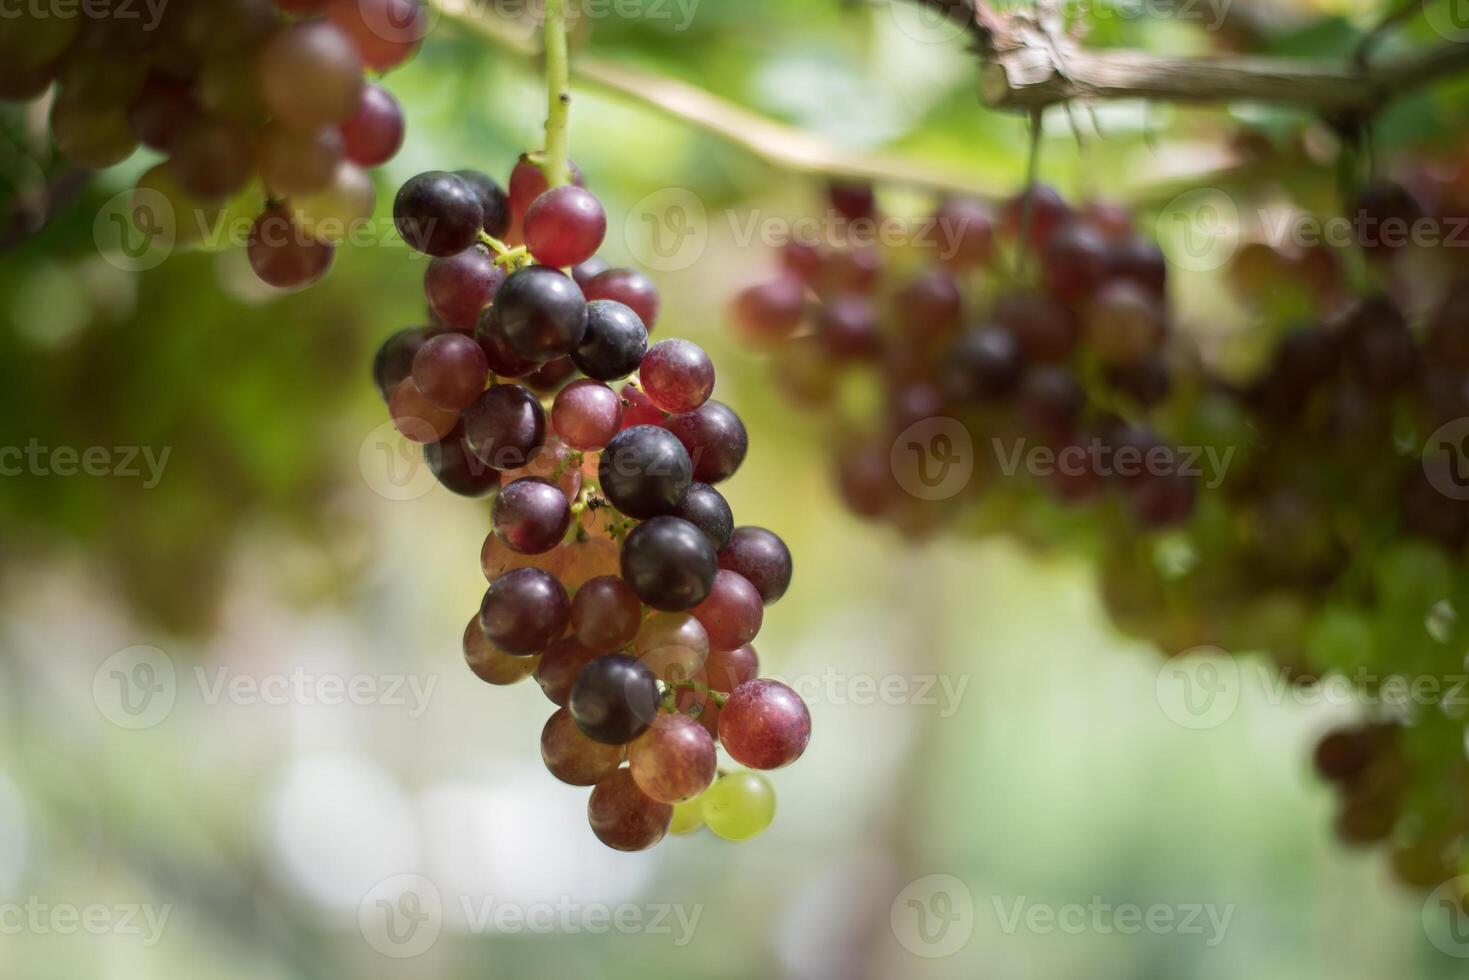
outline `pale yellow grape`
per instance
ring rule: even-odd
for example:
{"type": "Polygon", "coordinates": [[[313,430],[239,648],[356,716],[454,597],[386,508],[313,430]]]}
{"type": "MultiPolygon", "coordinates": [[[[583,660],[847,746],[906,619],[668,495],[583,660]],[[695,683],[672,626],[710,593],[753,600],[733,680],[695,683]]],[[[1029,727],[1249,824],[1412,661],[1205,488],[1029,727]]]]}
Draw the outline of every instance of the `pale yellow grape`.
{"type": "Polygon", "coordinates": [[[729,841],[743,841],[757,836],[769,827],[775,817],[776,801],[773,785],[764,777],[749,770],[722,775],[698,800],[703,821],[715,835],[729,841]]]}
{"type": "Polygon", "coordinates": [[[704,826],[704,819],[702,813],[702,796],[696,799],[674,805],[672,820],[669,832],[674,835],[686,835],[692,833],[704,826]]]}
{"type": "Polygon", "coordinates": [[[319,192],[292,198],[289,203],[295,221],[299,227],[314,239],[325,242],[339,242],[353,233],[372,216],[375,205],[375,191],[370,178],[364,170],[344,160],[338,166],[330,184],[319,192]]]}

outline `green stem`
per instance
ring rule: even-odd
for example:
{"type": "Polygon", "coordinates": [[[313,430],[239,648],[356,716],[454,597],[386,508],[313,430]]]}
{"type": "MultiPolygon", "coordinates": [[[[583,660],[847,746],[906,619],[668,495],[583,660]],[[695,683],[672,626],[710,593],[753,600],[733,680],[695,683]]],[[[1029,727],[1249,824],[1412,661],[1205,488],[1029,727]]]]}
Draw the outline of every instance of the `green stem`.
{"type": "Polygon", "coordinates": [[[548,100],[544,168],[549,188],[553,188],[570,183],[568,141],[568,123],[571,98],[569,90],[569,65],[566,29],[565,0],[546,0],[544,16],[544,44],[546,61],[548,100]]]}

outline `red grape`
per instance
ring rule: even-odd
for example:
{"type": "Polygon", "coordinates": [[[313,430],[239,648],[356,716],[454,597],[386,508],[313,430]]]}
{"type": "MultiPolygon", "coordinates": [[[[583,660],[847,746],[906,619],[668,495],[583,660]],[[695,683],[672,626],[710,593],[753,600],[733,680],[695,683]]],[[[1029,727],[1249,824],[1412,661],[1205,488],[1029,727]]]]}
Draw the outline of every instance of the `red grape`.
{"type": "Polygon", "coordinates": [[[413,358],[413,377],[424,397],[439,408],[459,411],[473,404],[484,391],[488,373],[488,365],[484,352],[472,338],[460,333],[444,333],[429,339],[413,358]]]}
{"type": "Polygon", "coordinates": [[[662,341],[652,346],[643,358],[640,369],[640,380],[643,391],[658,408],[670,413],[690,412],[702,405],[709,399],[715,385],[715,373],[712,361],[703,349],[686,340],[673,339],[662,341]]]}
{"type": "Polygon", "coordinates": [[[312,239],[299,229],[284,208],[274,207],[264,212],[252,227],[247,246],[247,256],[253,270],[262,281],[277,288],[299,288],[320,280],[331,268],[335,249],[333,245],[312,239]]]}
{"type": "Polygon", "coordinates": [[[669,804],[688,801],[698,796],[712,783],[716,773],[717,753],[714,741],[709,732],[693,719],[682,714],[660,714],[651,726],[628,746],[627,753],[631,774],[640,789],[651,799],[669,804]]]}
{"type": "Polygon", "coordinates": [[[673,805],[656,802],[645,795],[636,785],[628,769],[620,769],[595,786],[588,804],[589,822],[598,839],[608,846],[621,851],[638,851],[654,846],[665,836],[672,819],[673,805]]]}
{"type": "Polygon", "coordinates": [[[537,261],[545,265],[558,268],[573,266],[593,256],[605,236],[607,224],[605,212],[596,197],[581,187],[566,185],[549,190],[534,201],[524,217],[524,234],[526,246],[537,261]]]}
{"type": "Polygon", "coordinates": [[[542,731],[541,740],[541,752],[544,763],[553,776],[564,783],[579,786],[594,785],[611,775],[620,767],[624,753],[622,745],[608,745],[589,738],[579,730],[568,709],[562,707],[550,716],[542,731]]]}
{"type": "Polygon", "coordinates": [[[787,591],[793,575],[793,561],[790,551],[781,538],[763,527],[743,526],[735,529],[718,556],[719,566],[737,573],[752,584],[757,590],[764,605],[769,605],[779,600],[787,591]]]}
{"type": "Polygon", "coordinates": [[[622,404],[619,395],[602,382],[583,378],[569,385],[558,394],[553,405],[551,416],[552,427],[566,445],[578,450],[599,451],[618,433],[622,414],[622,404]]]}
{"type": "Polygon", "coordinates": [[[405,122],[401,105],[393,95],[380,85],[368,84],[363,91],[361,101],[354,114],[340,124],[346,159],[362,167],[376,167],[392,159],[398,152],[404,140],[405,122]]]}
{"type": "Polygon", "coordinates": [[[459,415],[457,411],[440,408],[425,397],[411,376],[401,382],[395,390],[390,400],[389,409],[394,425],[403,436],[411,441],[424,444],[438,441],[450,433],[458,423],[459,415]]]}
{"type": "Polygon", "coordinates": [[[636,594],[622,579],[616,576],[601,576],[591,579],[578,589],[572,599],[571,624],[577,639],[587,647],[605,652],[621,649],[631,643],[637,634],[642,621],[642,605],[636,594]]]}
{"type": "Polygon", "coordinates": [[[651,332],[657,320],[661,307],[660,296],[656,286],[647,275],[631,269],[617,268],[604,271],[591,278],[583,287],[587,301],[611,300],[629,307],[640,319],[646,331],[651,332]]]}
{"type": "Polygon", "coordinates": [[[570,527],[572,518],[567,499],[558,487],[547,481],[534,477],[518,479],[504,486],[496,497],[492,510],[492,521],[495,533],[513,550],[523,553],[541,553],[549,551],[562,541],[570,527]]]}
{"type": "Polygon", "coordinates": [[[721,743],[736,761],[750,768],[765,770],[779,768],[795,761],[804,751],[810,739],[811,721],[806,705],[792,689],[776,681],[757,678],[737,687],[720,710],[719,735],[721,743]]]}
{"type": "Polygon", "coordinates": [[[750,582],[738,573],[721,568],[717,573],[707,598],[692,609],[692,613],[704,626],[709,637],[711,648],[715,650],[730,650],[746,645],[757,636],[763,621],[763,605],[760,594],[750,582]]]}
{"type": "Polygon", "coordinates": [[[488,638],[508,654],[527,656],[541,652],[562,635],[569,621],[569,599],[563,586],[555,577],[538,568],[518,568],[507,572],[491,584],[482,602],[480,620],[488,638]]]}
{"type": "Polygon", "coordinates": [[[495,263],[487,248],[477,245],[463,252],[431,260],[425,273],[424,284],[426,296],[433,311],[449,327],[467,333],[474,331],[482,311],[491,304],[504,278],[504,272],[495,263]]]}

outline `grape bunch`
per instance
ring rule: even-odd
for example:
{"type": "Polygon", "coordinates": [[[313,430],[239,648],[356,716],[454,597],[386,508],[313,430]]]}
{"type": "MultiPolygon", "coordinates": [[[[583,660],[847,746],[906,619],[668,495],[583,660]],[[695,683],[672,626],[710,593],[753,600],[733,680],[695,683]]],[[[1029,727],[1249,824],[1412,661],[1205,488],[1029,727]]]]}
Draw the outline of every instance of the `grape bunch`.
{"type": "Polygon", "coordinates": [[[587,814],[596,837],[617,850],[640,850],[704,825],[724,840],[745,840],[762,832],[774,819],[775,791],[761,771],[787,766],[804,752],[812,727],[807,707],[791,687],[760,677],[755,641],[768,606],[783,597],[792,579],[792,556],[781,538],[760,526],[736,526],[730,505],[717,487],[736,473],[747,454],[748,435],[737,413],[714,399],[715,367],[705,351],[684,339],[648,340],[661,308],[656,286],[640,272],[607,267],[595,254],[607,230],[604,209],[571,166],[575,182],[550,187],[542,160],[523,155],[505,188],[476,171],[423,173],[402,186],[393,215],[405,242],[432,257],[423,276],[432,324],[390,336],[376,356],[375,380],[401,435],[422,445],[426,462],[445,488],[468,497],[494,496],[480,567],[491,585],[463,635],[464,654],[474,673],[489,684],[507,685],[533,675],[556,709],[541,732],[542,759],[556,779],[592,788],[587,814]],[[720,770],[717,747],[743,769],[720,770]]]}
{"type": "MultiPolygon", "coordinates": [[[[1000,205],[953,197],[932,218],[942,249],[794,240],[783,246],[780,272],[739,292],[730,316],[742,337],[766,352],[780,390],[829,428],[839,494],[855,513],[917,537],[941,532],[1014,535],[1038,547],[1070,550],[1095,562],[1104,606],[1121,631],[1155,641],[1169,657],[1203,646],[1267,654],[1304,701],[1337,692],[1362,707],[1363,720],[1325,735],[1316,754],[1317,770],[1341,792],[1337,836],[1350,845],[1383,845],[1399,881],[1427,889],[1469,871],[1469,762],[1466,758],[1469,536],[1469,257],[1449,244],[1410,245],[1403,230],[1469,216],[1469,181],[1428,168],[1438,180],[1371,181],[1340,215],[1352,231],[1347,243],[1247,241],[1224,268],[1224,281],[1251,315],[1252,329],[1230,336],[1170,315],[1165,257],[1120,207],[1098,203],[1075,207],[1041,184],[1000,205]],[[959,424],[975,447],[967,485],[939,498],[923,493],[922,467],[934,465],[938,421],[959,424]]],[[[853,222],[877,215],[870,190],[839,186],[831,194],[832,210],[853,222]]]]}
{"type": "Polygon", "coordinates": [[[29,101],[51,93],[50,132],[59,152],[78,166],[103,170],[127,159],[142,146],[165,157],[139,178],[131,214],[138,229],[182,247],[218,239],[223,223],[238,209],[255,216],[245,242],[251,267],[263,282],[279,288],[302,288],[327,274],[337,246],[372,216],[376,194],[367,170],[392,159],[404,139],[404,115],[398,102],[384,87],[364,79],[364,71],[386,72],[412,57],[427,28],[427,16],[417,0],[171,0],[153,13],[134,3],[93,5],[86,17],[64,0],[26,4],[0,35],[0,100],[29,101]]]}

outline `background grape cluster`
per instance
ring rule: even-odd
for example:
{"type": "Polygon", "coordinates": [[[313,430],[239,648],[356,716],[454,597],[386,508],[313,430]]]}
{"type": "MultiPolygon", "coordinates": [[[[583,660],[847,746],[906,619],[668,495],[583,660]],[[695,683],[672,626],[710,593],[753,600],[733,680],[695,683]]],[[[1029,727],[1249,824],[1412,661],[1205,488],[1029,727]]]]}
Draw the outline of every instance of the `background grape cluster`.
{"type": "Polygon", "coordinates": [[[592,830],[609,847],[636,851],[703,826],[729,841],[754,837],[774,820],[774,788],[759,772],[790,764],[804,752],[812,726],[806,706],[789,686],[759,677],[755,640],[767,607],[786,594],[793,560],[781,538],[761,527],[739,525],[717,485],[735,475],[749,447],[745,427],[731,408],[713,399],[715,367],[701,347],[677,338],[648,345],[660,309],[657,288],[640,272],[608,268],[594,257],[607,229],[603,206],[579,182],[550,188],[540,159],[523,155],[505,188],[479,171],[431,172],[412,178],[398,193],[393,215],[406,242],[432,257],[423,281],[433,324],[395,333],[378,352],[374,376],[399,432],[423,446],[426,463],[446,488],[469,497],[493,496],[491,527],[479,558],[490,588],[463,636],[464,656],[481,680],[503,686],[533,675],[556,709],[541,732],[541,756],[556,779],[593,788],[587,809],[592,830]],[[716,746],[747,769],[721,773],[716,746]]]}
{"type": "Polygon", "coordinates": [[[392,95],[362,74],[387,72],[413,56],[427,28],[426,12],[413,0],[173,0],[160,6],[156,20],[141,4],[90,5],[87,17],[59,2],[23,5],[0,36],[0,99],[29,102],[51,89],[50,132],[60,152],[80,167],[103,170],[129,158],[141,145],[166,157],[139,179],[130,214],[139,231],[172,247],[185,247],[234,233],[233,221],[250,221],[247,234],[238,234],[261,281],[281,288],[303,287],[328,273],[336,247],[372,217],[376,195],[366,170],[392,159],[404,139],[404,114],[392,95]]]}
{"type": "Polygon", "coordinates": [[[768,354],[773,378],[794,403],[830,421],[837,486],[852,511],[918,538],[938,532],[1017,534],[1039,547],[1076,549],[1098,560],[1104,603],[1121,631],[1154,640],[1170,657],[1200,647],[1270,652],[1292,685],[1343,677],[1371,707],[1366,721],[1328,734],[1318,747],[1317,768],[1342,791],[1337,836],[1349,843],[1387,846],[1395,876],[1411,887],[1432,888],[1462,872],[1469,850],[1469,778],[1464,761],[1465,604],[1469,599],[1464,553],[1469,517],[1460,471],[1469,415],[1469,300],[1462,257],[1442,240],[1469,209],[1455,171],[1418,165],[1401,181],[1369,181],[1342,215],[1352,230],[1351,248],[1250,239],[1237,249],[1223,271],[1231,288],[1259,314],[1257,328],[1241,345],[1225,346],[1169,316],[1166,257],[1119,206],[1094,202],[1075,208],[1042,184],[998,206],[971,199],[946,199],[908,247],[880,248],[850,233],[880,216],[870,188],[831,187],[830,208],[849,240],[788,242],[778,275],[743,289],[731,310],[738,333],[768,354]],[[974,472],[962,490],[931,500],[918,472],[938,419],[961,423],[972,444],[974,472]],[[1021,445],[1084,465],[1008,468],[1003,461],[1021,445]],[[1411,247],[1413,231],[1442,233],[1426,247],[1411,247]]]}

